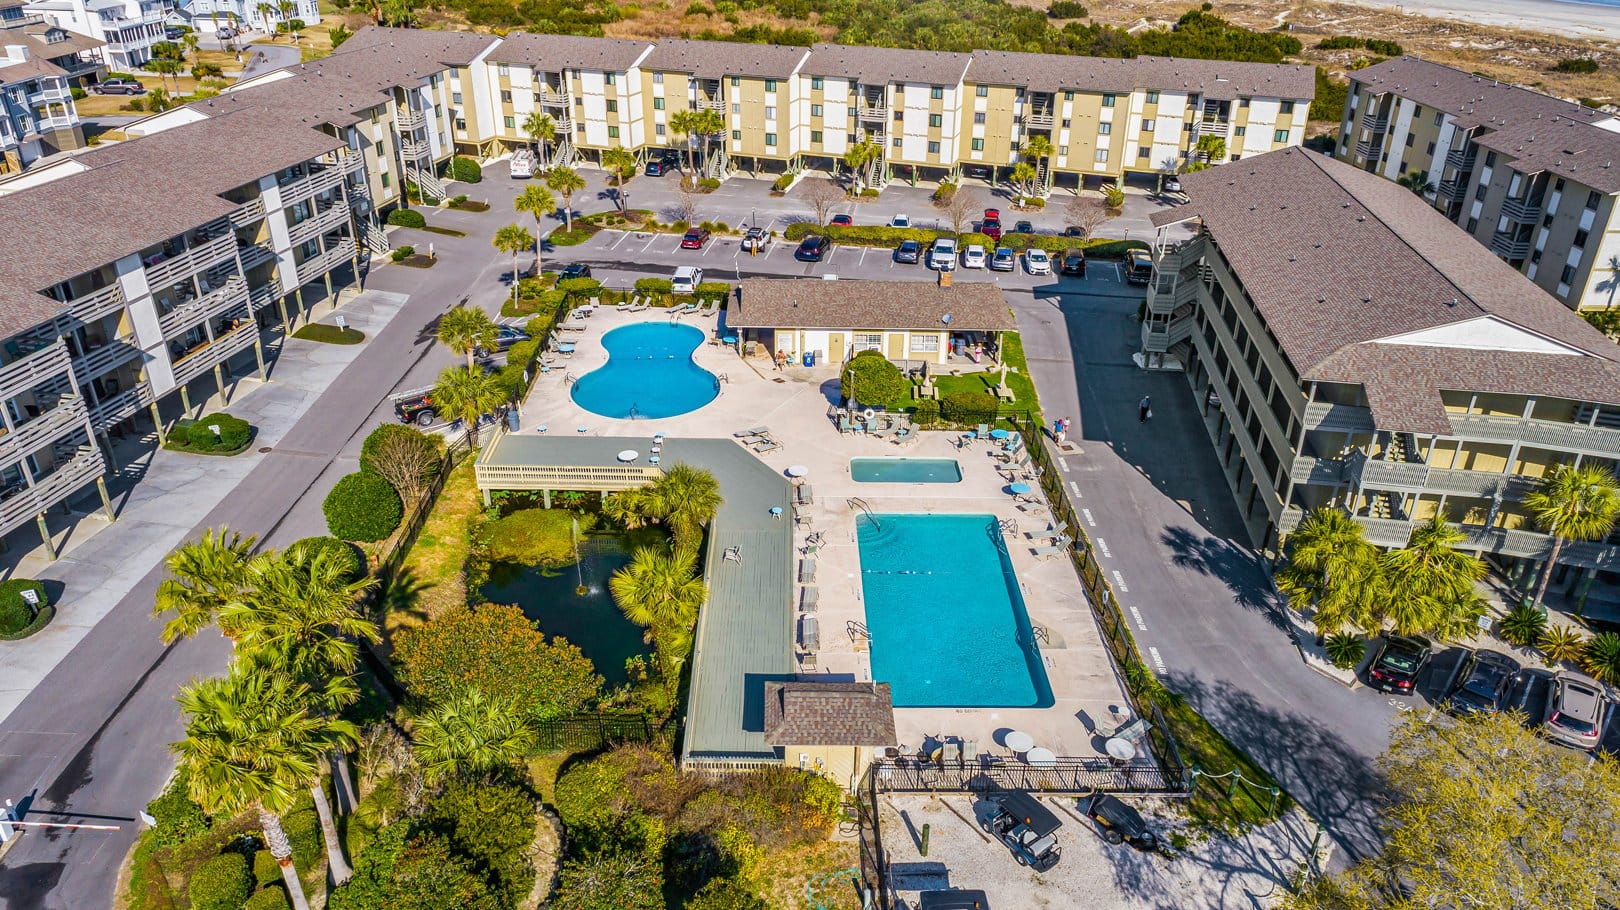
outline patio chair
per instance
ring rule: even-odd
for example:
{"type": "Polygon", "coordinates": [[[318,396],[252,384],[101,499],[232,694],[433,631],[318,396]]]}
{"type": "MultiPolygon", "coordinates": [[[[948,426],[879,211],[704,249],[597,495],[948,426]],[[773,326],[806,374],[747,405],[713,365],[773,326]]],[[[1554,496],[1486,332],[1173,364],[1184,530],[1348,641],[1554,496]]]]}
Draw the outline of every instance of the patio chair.
{"type": "Polygon", "coordinates": [[[761,425],[745,430],[733,432],[733,437],[741,439],[754,436],[768,435],[771,432],[767,426],[761,425]]]}
{"type": "Polygon", "coordinates": [[[764,439],[751,447],[753,452],[757,454],[764,454],[782,448],[781,444],[771,439],[764,439]]]}
{"type": "Polygon", "coordinates": [[[975,740],[969,739],[962,740],[961,748],[962,752],[961,759],[963,766],[973,766],[978,764],[979,758],[977,744],[975,740]]]}
{"type": "Polygon", "coordinates": [[[807,615],[801,618],[800,627],[800,644],[808,652],[814,652],[819,651],[819,623],[814,615],[807,615]]]}
{"type": "Polygon", "coordinates": [[[857,427],[850,417],[846,415],[842,415],[838,417],[838,429],[841,434],[845,434],[856,431],[857,427]]]}
{"type": "Polygon", "coordinates": [[[1112,737],[1123,739],[1134,744],[1139,742],[1150,732],[1151,726],[1145,719],[1137,717],[1115,730],[1112,737]]]}
{"type": "Polygon", "coordinates": [[[720,303],[716,300],[709,300],[703,307],[699,314],[702,317],[713,317],[718,311],[720,303]]]}
{"type": "Polygon", "coordinates": [[[812,485],[808,484],[803,484],[796,488],[796,500],[798,504],[810,505],[814,502],[812,485]]]}
{"type": "Polygon", "coordinates": [[[809,584],[815,582],[816,568],[816,560],[812,558],[800,559],[798,573],[798,581],[803,584],[809,584]]]}
{"type": "MultiPolygon", "coordinates": [[[[619,312],[627,312],[633,305],[633,301],[629,300],[625,300],[616,305],[616,310],[619,312]]],[[[639,297],[634,299],[639,300],[639,297]]]]}
{"type": "Polygon", "coordinates": [[[678,310],[679,315],[684,315],[698,312],[700,305],[696,302],[692,302],[684,305],[678,310]]]}
{"type": "Polygon", "coordinates": [[[723,560],[741,563],[742,559],[740,547],[735,545],[726,547],[723,553],[723,560]]]}
{"type": "Polygon", "coordinates": [[[1033,555],[1039,558],[1050,558],[1066,554],[1071,541],[1067,536],[1060,536],[1054,540],[1052,545],[1033,548],[1033,555]]]}
{"type": "Polygon", "coordinates": [[[976,438],[982,440],[991,438],[989,436],[990,428],[988,424],[979,424],[976,433],[976,438]]]}
{"type": "Polygon", "coordinates": [[[1065,522],[1059,522],[1054,526],[1049,526],[1046,530],[1039,532],[1030,532],[1030,536],[1031,540],[1054,540],[1067,537],[1067,526],[1065,522]]]}
{"type": "Polygon", "coordinates": [[[814,653],[801,653],[798,658],[800,669],[811,670],[817,669],[818,665],[817,660],[817,655],[814,653]]]}
{"type": "Polygon", "coordinates": [[[816,612],[819,600],[819,589],[813,585],[807,585],[802,590],[799,609],[803,612],[808,613],[816,612]]]}

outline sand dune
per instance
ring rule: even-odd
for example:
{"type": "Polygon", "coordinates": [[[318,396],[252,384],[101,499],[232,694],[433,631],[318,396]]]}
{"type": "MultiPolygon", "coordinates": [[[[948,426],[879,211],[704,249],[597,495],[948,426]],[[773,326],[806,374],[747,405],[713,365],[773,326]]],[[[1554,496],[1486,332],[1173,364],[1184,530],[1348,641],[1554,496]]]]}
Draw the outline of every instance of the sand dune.
{"type": "Polygon", "coordinates": [[[1497,26],[1535,30],[1569,37],[1620,41],[1620,7],[1555,0],[1388,0],[1337,0],[1358,5],[1394,9],[1413,14],[1497,26]]]}

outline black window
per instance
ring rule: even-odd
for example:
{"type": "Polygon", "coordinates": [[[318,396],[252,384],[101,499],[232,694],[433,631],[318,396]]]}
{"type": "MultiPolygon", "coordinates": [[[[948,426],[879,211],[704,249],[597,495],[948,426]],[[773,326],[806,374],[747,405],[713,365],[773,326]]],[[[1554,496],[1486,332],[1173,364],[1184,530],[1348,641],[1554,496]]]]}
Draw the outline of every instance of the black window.
{"type": "Polygon", "coordinates": [[[1584,248],[1589,236],[1589,231],[1582,229],[1577,231],[1572,242],[1573,247],[1584,248]]]}
{"type": "Polygon", "coordinates": [[[1602,198],[1602,194],[1595,190],[1590,192],[1585,207],[1586,209],[1595,211],[1599,206],[1602,198]]]}

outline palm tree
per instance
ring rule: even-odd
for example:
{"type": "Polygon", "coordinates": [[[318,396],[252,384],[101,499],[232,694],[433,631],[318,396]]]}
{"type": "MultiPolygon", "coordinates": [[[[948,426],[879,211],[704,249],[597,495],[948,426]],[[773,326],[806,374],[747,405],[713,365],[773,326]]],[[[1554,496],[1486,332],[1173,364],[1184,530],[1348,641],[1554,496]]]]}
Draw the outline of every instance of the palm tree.
{"type": "Polygon", "coordinates": [[[844,164],[850,168],[858,186],[865,187],[865,169],[873,162],[882,156],[882,148],[869,139],[864,139],[847,149],[843,157],[844,164]]]}
{"type": "Polygon", "coordinates": [[[695,571],[695,556],[688,551],[643,547],[636,550],[630,563],[610,578],[609,587],[616,604],[628,620],[648,628],[647,636],[654,644],[671,679],[688,650],[697,613],[707,596],[707,587],[695,571]]]}
{"type": "Polygon", "coordinates": [[[1525,496],[1524,505],[1535,517],[1538,525],[1553,536],[1552,547],[1542,573],[1535,599],[1538,604],[1542,602],[1563,544],[1566,540],[1592,541],[1604,538],[1613,530],[1620,513],[1620,484],[1608,469],[1599,465],[1589,464],[1578,467],[1559,465],[1544,477],[1537,489],[1525,496]]]}
{"type": "Polygon", "coordinates": [[[1620,681],[1620,636],[1612,632],[1602,632],[1594,636],[1587,644],[1581,659],[1582,667],[1595,679],[1609,685],[1613,685],[1620,681]]]}
{"type": "MultiPolygon", "coordinates": [[[[1042,165],[1054,152],[1053,146],[1049,139],[1043,135],[1037,134],[1030,137],[1023,147],[1023,156],[1034,164],[1036,170],[1035,179],[1038,185],[1042,165]]],[[[1039,189],[1043,187],[1037,186],[1036,195],[1040,195],[1039,189]]]]}
{"type": "Polygon", "coordinates": [[[609,169],[615,178],[616,205],[622,212],[625,208],[623,187],[627,171],[633,170],[635,166],[635,158],[628,150],[616,146],[603,151],[601,157],[601,163],[604,168],[609,169]]]}
{"type": "MultiPolygon", "coordinates": [[[[704,110],[696,113],[693,122],[693,131],[703,139],[706,161],[710,155],[709,145],[724,133],[727,126],[725,117],[721,112],[713,110],[704,110]]],[[[693,174],[694,185],[698,175],[693,174]]]]}
{"type": "Polygon", "coordinates": [[[537,245],[536,237],[518,224],[511,224],[498,229],[493,239],[493,244],[499,251],[511,253],[513,262],[512,279],[513,300],[516,301],[519,281],[517,258],[518,254],[537,245]]]}
{"type": "Polygon", "coordinates": [[[468,370],[473,369],[475,355],[480,348],[493,348],[497,340],[497,326],[487,313],[475,307],[459,305],[450,309],[440,318],[436,335],[437,340],[456,353],[465,356],[468,370]]]}
{"type": "Polygon", "coordinates": [[[708,471],[681,463],[669,467],[662,477],[647,488],[648,508],[664,521],[671,531],[676,550],[695,555],[704,529],[713,519],[723,501],[716,478],[708,471]]]}
{"type": "Polygon", "coordinates": [[[1550,662],[1559,663],[1578,660],[1584,653],[1587,647],[1585,636],[1577,629],[1571,626],[1559,625],[1551,626],[1544,631],[1537,642],[1539,648],[1550,662]]]}
{"type": "Polygon", "coordinates": [[[1407,188],[1417,195],[1424,196],[1435,192],[1435,187],[1428,179],[1429,175],[1427,171],[1421,172],[1409,172],[1399,177],[1397,181],[1399,185],[1407,188]]]}
{"type": "Polygon", "coordinates": [[[686,148],[687,154],[687,174],[695,178],[695,166],[694,151],[689,137],[695,132],[696,111],[688,109],[676,112],[669,119],[669,129],[677,138],[681,139],[686,148]]]}
{"type": "Polygon", "coordinates": [[[1512,608],[1507,615],[1499,622],[1498,630],[1501,636],[1510,643],[1523,647],[1533,646],[1545,630],[1547,625],[1547,616],[1534,606],[1521,604],[1512,608]]]}
{"type": "Polygon", "coordinates": [[[178,61],[168,58],[160,58],[154,57],[145,64],[145,70],[160,75],[160,82],[164,87],[168,87],[167,77],[173,77],[176,93],[179,92],[178,76],[182,67],[178,61]]]}
{"type": "Polygon", "coordinates": [[[565,217],[565,231],[571,232],[571,198],[574,193],[586,188],[586,181],[571,168],[557,167],[548,171],[544,179],[547,186],[562,197],[565,217]]]}
{"type": "Polygon", "coordinates": [[[1009,182],[1016,190],[1020,196],[1032,196],[1037,195],[1037,181],[1038,173],[1035,166],[1025,160],[1014,165],[1009,175],[1009,182]]]}
{"type": "Polygon", "coordinates": [[[648,499],[643,489],[637,488],[610,494],[603,497],[602,512],[609,520],[619,524],[628,530],[632,530],[645,526],[652,517],[648,511],[648,499]]]}
{"type": "Polygon", "coordinates": [[[1330,662],[1337,668],[1343,670],[1353,670],[1366,654],[1366,639],[1359,634],[1342,632],[1327,636],[1325,643],[1325,652],[1330,662]]]}
{"type": "Polygon", "coordinates": [[[478,442],[478,423],[481,418],[507,401],[507,392],[496,375],[456,366],[443,372],[431,393],[431,398],[441,411],[455,416],[466,424],[469,442],[476,449],[478,442]]]}
{"type": "Polygon", "coordinates": [[[1384,575],[1388,586],[1387,612],[1396,633],[1407,635],[1453,627],[1456,614],[1470,610],[1478,599],[1473,586],[1485,576],[1486,566],[1481,559],[1456,548],[1466,540],[1466,535],[1438,515],[1414,529],[1405,548],[1388,552],[1382,558],[1384,575]]]}
{"type": "Polygon", "coordinates": [[[546,186],[538,184],[528,184],[514,202],[514,209],[518,212],[531,214],[535,222],[535,230],[536,274],[541,272],[541,242],[538,238],[543,234],[542,218],[554,212],[556,208],[555,198],[552,193],[546,186]]]}
{"type": "Polygon", "coordinates": [[[1295,610],[1315,609],[1314,620],[1320,635],[1330,635],[1349,623],[1372,631],[1376,629],[1376,609],[1383,587],[1377,549],[1366,541],[1361,526],[1346,512],[1337,508],[1325,507],[1309,513],[1284,543],[1289,564],[1275,572],[1275,582],[1295,610]]]}
{"type": "Polygon", "coordinates": [[[294,806],[299,790],[319,780],[318,757],[327,750],[352,748],[358,733],[349,722],[315,715],[308,706],[311,694],[306,685],[238,663],[226,677],[200,680],[182,688],[177,700],[186,718],[185,738],[169,746],[188,775],[188,796],[211,815],[232,816],[252,809],[257,812],[267,846],[280,868],[284,884],[296,910],[308,910],[308,903],[292,859],[292,851],[280,817],[294,806]]]}
{"type": "Polygon", "coordinates": [[[416,719],[412,733],[418,757],[429,780],[440,781],[460,775],[489,773],[520,763],[537,742],[536,733],[519,711],[509,702],[484,696],[475,686],[457,691],[416,719]]]}
{"type": "Polygon", "coordinates": [[[188,32],[182,36],[181,43],[186,48],[186,53],[194,56],[198,48],[199,40],[196,34],[192,32],[188,32]]]}
{"type": "Polygon", "coordinates": [[[256,11],[259,13],[266,32],[274,31],[271,27],[273,17],[276,11],[276,6],[268,2],[258,2],[255,7],[256,11]]]}
{"type": "MultiPolygon", "coordinates": [[[[289,22],[297,9],[296,3],[292,0],[276,0],[276,7],[280,20],[284,23],[289,22]]],[[[296,36],[293,39],[296,44],[296,36]]]]}
{"type": "MultiPolygon", "coordinates": [[[[166,645],[181,637],[189,638],[213,623],[228,606],[237,600],[244,583],[256,538],[219,528],[206,531],[198,541],[185,544],[166,557],[165,565],[172,576],[159,584],[156,595],[153,615],[160,617],[172,611],[175,615],[165,624],[160,637],[166,645]]],[[[228,638],[235,639],[235,628],[222,622],[221,631],[228,638]]]]}
{"type": "Polygon", "coordinates": [[[548,144],[556,137],[556,124],[551,116],[541,111],[533,111],[525,119],[523,125],[524,130],[530,137],[535,146],[540,162],[541,171],[545,171],[548,152],[548,144]]]}

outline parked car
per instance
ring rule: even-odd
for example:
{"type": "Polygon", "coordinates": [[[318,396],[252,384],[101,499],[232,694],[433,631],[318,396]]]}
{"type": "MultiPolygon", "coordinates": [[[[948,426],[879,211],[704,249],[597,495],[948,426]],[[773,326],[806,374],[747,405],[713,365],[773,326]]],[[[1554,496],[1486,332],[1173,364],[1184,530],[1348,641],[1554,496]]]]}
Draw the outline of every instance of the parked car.
{"type": "Polygon", "coordinates": [[[592,276],[592,271],[590,265],[583,263],[569,263],[564,267],[559,275],[558,281],[583,278],[588,278],[592,276]]]}
{"type": "Polygon", "coordinates": [[[985,247],[978,244],[970,244],[964,248],[962,255],[962,263],[963,268],[981,269],[985,268],[987,259],[985,247]]]}
{"type": "Polygon", "coordinates": [[[1044,250],[1037,248],[1030,248],[1024,253],[1025,267],[1027,272],[1032,275],[1051,275],[1051,258],[1044,250]]]}
{"type": "Polygon", "coordinates": [[[165,40],[173,42],[178,41],[182,39],[186,33],[186,30],[177,26],[165,26],[164,30],[165,40]]]}
{"type": "Polygon", "coordinates": [[[741,247],[744,252],[762,252],[770,239],[765,229],[758,227],[751,227],[746,232],[741,242],[741,247]]]}
{"type": "Polygon", "coordinates": [[[1061,262],[1060,270],[1063,275],[1083,277],[1086,275],[1086,259],[1083,249],[1075,248],[1066,251],[1061,262]]]}
{"type": "Polygon", "coordinates": [[[996,271],[1009,272],[1014,270],[1017,258],[1016,253],[1009,247],[1004,246],[996,248],[989,263],[989,269],[996,271]]]}
{"type": "Polygon", "coordinates": [[[695,294],[697,286],[703,281],[703,269],[690,266],[682,266],[676,268],[672,281],[672,294],[695,294]]]}
{"type": "Polygon", "coordinates": [[[1163,192],[1178,193],[1182,192],[1182,186],[1179,177],[1171,176],[1164,179],[1161,186],[1163,192]]]}
{"type": "Polygon", "coordinates": [[[829,223],[830,226],[853,226],[854,223],[852,215],[840,213],[833,215],[829,223]]]}
{"type": "Polygon", "coordinates": [[[1151,282],[1153,271],[1153,264],[1151,256],[1145,250],[1130,250],[1127,256],[1125,275],[1128,284],[1146,286],[1151,282]]]}
{"type": "Polygon", "coordinates": [[[506,325],[499,325],[497,331],[494,352],[506,352],[512,345],[522,341],[530,340],[531,336],[526,332],[514,326],[506,325]]]}
{"type": "Polygon", "coordinates": [[[684,234],[680,244],[680,249],[702,249],[710,235],[710,230],[700,228],[691,228],[684,234]]]}
{"type": "Polygon", "coordinates": [[[680,155],[675,149],[666,149],[654,153],[645,166],[644,171],[647,176],[661,176],[679,170],[680,162],[680,155]]]}
{"type": "Polygon", "coordinates": [[[1411,694],[1414,690],[1416,678],[1432,656],[1432,645],[1429,640],[1421,636],[1404,636],[1389,633],[1384,639],[1374,660],[1367,670],[1368,685],[1378,690],[1402,695],[1411,694]]]}
{"type": "Polygon", "coordinates": [[[1483,650],[1466,654],[1456,676],[1458,681],[1450,692],[1446,704],[1450,711],[1461,714],[1477,712],[1496,713],[1502,710],[1521,667],[1513,658],[1496,651],[1483,650]]]}
{"type": "Polygon", "coordinates": [[[509,176],[515,179],[527,179],[533,176],[536,160],[532,150],[526,147],[515,150],[509,161],[509,176]]]}
{"type": "Polygon", "coordinates": [[[937,238],[931,248],[928,259],[928,264],[931,268],[947,270],[954,268],[956,256],[956,243],[953,239],[937,238]]]}
{"type": "Polygon", "coordinates": [[[231,40],[237,37],[241,34],[239,30],[231,26],[225,26],[218,29],[216,33],[217,38],[223,41],[231,40]]]}
{"type": "Polygon", "coordinates": [[[922,246],[920,242],[915,240],[907,240],[901,242],[895,251],[894,258],[897,263],[914,264],[919,263],[922,253],[922,246]]]}
{"type": "Polygon", "coordinates": [[[1158,846],[1157,836],[1148,826],[1140,812],[1112,795],[1098,792],[1080,800],[1082,811],[1102,828],[1104,840],[1111,844],[1127,842],[1140,850],[1152,853],[1158,846]]]}
{"type": "Polygon", "coordinates": [[[999,241],[1002,233],[998,209],[986,209],[983,214],[979,231],[993,240],[999,241]]]}
{"type": "Polygon", "coordinates": [[[1035,229],[1031,221],[1025,220],[1021,220],[1016,222],[1013,228],[1013,232],[1018,233],[1035,233],[1035,229]]]}
{"type": "Polygon", "coordinates": [[[1026,792],[1015,791],[990,795],[987,799],[995,809],[990,816],[980,821],[984,829],[1002,841],[1021,865],[1027,866],[1037,873],[1048,871],[1058,863],[1062,853],[1054,834],[1061,826],[1061,822],[1052,811],[1026,792]]]}
{"type": "Polygon", "coordinates": [[[91,91],[98,94],[110,94],[141,95],[147,92],[146,87],[133,78],[116,77],[104,80],[91,86],[91,91]]]}
{"type": "Polygon", "coordinates": [[[435,407],[427,390],[402,396],[394,399],[394,405],[396,416],[401,422],[425,427],[433,425],[438,420],[435,407]]]}
{"type": "Polygon", "coordinates": [[[992,172],[990,168],[982,165],[971,165],[964,168],[964,175],[970,178],[987,180],[991,178],[992,172]]]}
{"type": "Polygon", "coordinates": [[[809,235],[803,239],[795,252],[795,259],[808,262],[819,262],[824,260],[832,248],[832,243],[829,238],[823,235],[809,235]]]}
{"type": "Polygon", "coordinates": [[[909,216],[905,214],[896,214],[891,219],[889,226],[895,228],[911,228],[911,223],[909,216]]]}
{"type": "Polygon", "coordinates": [[[1569,672],[1561,672],[1555,679],[1552,693],[1549,699],[1544,720],[1544,730],[1549,739],[1559,744],[1585,750],[1593,749],[1599,742],[1606,700],[1601,690],[1594,681],[1569,672]]]}
{"type": "Polygon", "coordinates": [[[1065,237],[1084,238],[1086,234],[1085,229],[1081,227],[1072,225],[1065,228],[1061,235],[1065,237]]]}
{"type": "Polygon", "coordinates": [[[968,890],[954,889],[946,891],[924,891],[918,893],[917,910],[991,910],[986,892],[979,890],[968,890]]]}

